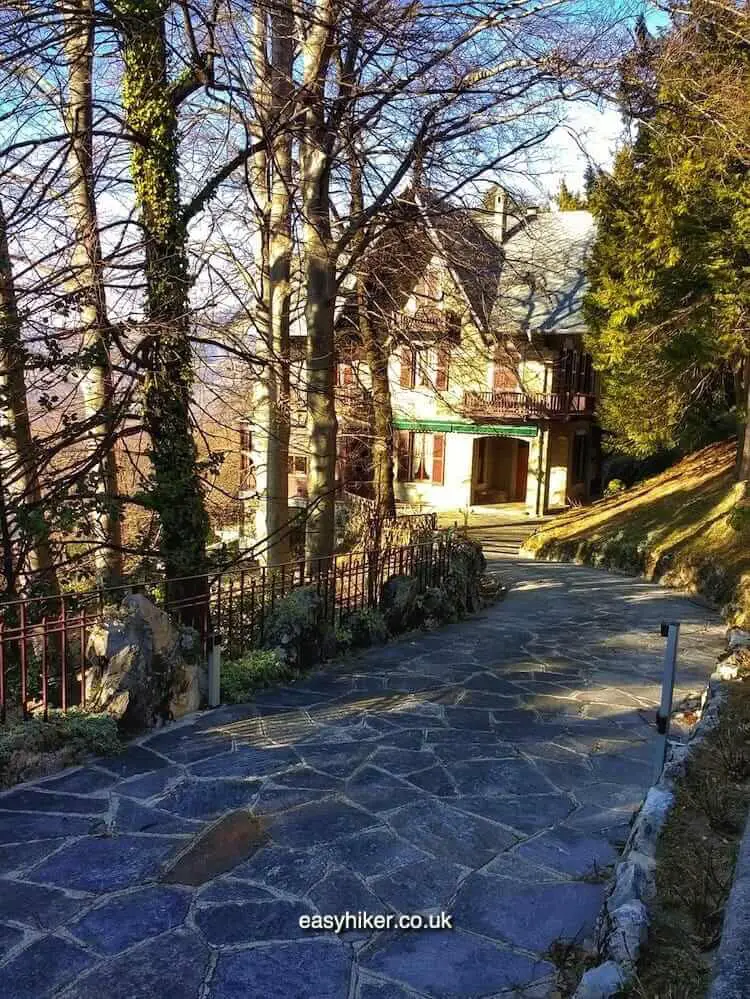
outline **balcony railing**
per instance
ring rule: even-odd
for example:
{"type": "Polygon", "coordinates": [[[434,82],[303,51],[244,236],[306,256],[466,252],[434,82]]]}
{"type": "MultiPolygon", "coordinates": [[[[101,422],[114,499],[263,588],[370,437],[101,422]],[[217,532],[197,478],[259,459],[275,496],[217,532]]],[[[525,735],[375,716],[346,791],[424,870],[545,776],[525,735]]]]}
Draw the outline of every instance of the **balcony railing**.
{"type": "Polygon", "coordinates": [[[513,391],[487,392],[466,391],[464,395],[462,408],[465,414],[475,417],[498,417],[523,419],[532,418],[546,419],[555,418],[566,418],[572,416],[592,416],[595,411],[596,399],[594,395],[575,392],[557,393],[526,393],[513,391]]]}

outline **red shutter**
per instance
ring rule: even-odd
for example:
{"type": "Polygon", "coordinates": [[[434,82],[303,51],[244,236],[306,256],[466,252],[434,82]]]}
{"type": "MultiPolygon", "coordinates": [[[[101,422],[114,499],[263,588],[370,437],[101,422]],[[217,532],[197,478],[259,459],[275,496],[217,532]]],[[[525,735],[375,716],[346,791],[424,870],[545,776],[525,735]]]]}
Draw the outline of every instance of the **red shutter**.
{"type": "Polygon", "coordinates": [[[445,462],[445,449],[446,435],[443,433],[433,434],[432,478],[433,484],[444,484],[445,462]]]}
{"type": "Polygon", "coordinates": [[[448,376],[450,353],[448,347],[438,347],[435,386],[437,391],[444,391],[448,389],[448,376]]]}
{"type": "Polygon", "coordinates": [[[408,345],[401,348],[400,386],[404,388],[414,388],[414,373],[415,361],[414,352],[408,345]]]}
{"type": "Polygon", "coordinates": [[[411,433],[408,431],[401,430],[397,432],[396,444],[397,450],[397,481],[405,481],[409,479],[410,467],[411,441],[411,433]]]}

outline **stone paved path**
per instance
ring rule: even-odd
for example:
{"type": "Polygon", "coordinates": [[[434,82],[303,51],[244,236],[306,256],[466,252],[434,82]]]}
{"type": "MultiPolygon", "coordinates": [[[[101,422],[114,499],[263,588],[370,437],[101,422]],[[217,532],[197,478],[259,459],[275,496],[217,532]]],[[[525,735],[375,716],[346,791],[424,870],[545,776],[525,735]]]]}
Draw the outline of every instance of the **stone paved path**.
{"type": "Polygon", "coordinates": [[[662,647],[657,624],[666,617],[682,620],[679,695],[701,688],[721,647],[723,631],[715,615],[672,593],[622,577],[571,566],[506,561],[502,568],[517,583],[505,602],[459,625],[382,648],[288,688],[262,694],[252,706],[221,709],[152,736],[125,753],[0,795],[0,996],[11,999],[269,999],[460,999],[550,994],[555,970],[546,957],[554,940],[589,937],[604,894],[603,879],[626,835],[627,824],[651,778],[651,744],[662,647]],[[258,816],[259,849],[227,873],[194,888],[163,877],[165,865],[218,817],[243,808],[258,816]],[[454,914],[453,932],[312,933],[299,930],[299,915],[345,911],[454,914]]]}

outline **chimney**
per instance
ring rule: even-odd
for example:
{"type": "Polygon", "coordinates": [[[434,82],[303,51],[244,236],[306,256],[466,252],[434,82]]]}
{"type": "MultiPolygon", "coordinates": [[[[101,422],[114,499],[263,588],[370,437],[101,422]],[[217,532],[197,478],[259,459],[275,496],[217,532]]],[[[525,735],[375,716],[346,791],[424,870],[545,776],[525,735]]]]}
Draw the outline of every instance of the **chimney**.
{"type": "Polygon", "coordinates": [[[504,243],[508,227],[508,197],[507,193],[503,187],[499,187],[496,192],[495,207],[496,220],[495,225],[496,229],[497,239],[500,244],[504,243]]]}

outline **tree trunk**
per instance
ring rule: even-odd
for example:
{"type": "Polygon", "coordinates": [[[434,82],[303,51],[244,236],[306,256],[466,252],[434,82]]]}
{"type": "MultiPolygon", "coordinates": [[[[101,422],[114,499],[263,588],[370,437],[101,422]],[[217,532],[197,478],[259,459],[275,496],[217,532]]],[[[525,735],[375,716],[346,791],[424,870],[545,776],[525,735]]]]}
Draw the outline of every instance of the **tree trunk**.
{"type": "Polygon", "coordinates": [[[25,368],[26,352],[23,344],[4,215],[0,207],[0,481],[6,514],[6,535],[13,553],[3,552],[7,575],[9,565],[16,566],[12,579],[5,579],[9,589],[21,578],[23,590],[38,582],[47,595],[58,596],[60,592],[49,534],[49,528],[44,514],[38,473],[39,454],[31,433],[25,382],[25,368]]]}
{"type": "Polygon", "coordinates": [[[127,124],[138,139],[132,146],[131,173],[145,246],[147,332],[144,350],[146,376],[143,397],[144,424],[151,441],[150,456],[153,468],[151,502],[160,519],[160,549],[169,585],[169,598],[175,607],[182,605],[182,618],[194,623],[203,613],[205,559],[208,522],[197,466],[197,453],[190,420],[190,403],[193,380],[189,319],[187,237],[179,196],[177,111],[175,95],[168,81],[165,24],[166,0],[152,0],[134,14],[131,0],[118,0],[113,6],[122,43],[124,68],[122,91],[127,124]]]}
{"type": "Polygon", "coordinates": [[[750,495],[750,430],[747,423],[750,418],[750,357],[745,357],[742,363],[740,385],[742,393],[738,393],[737,406],[738,411],[741,415],[738,424],[736,472],[738,482],[744,483],[745,496],[750,495]]]}
{"type": "Polygon", "coordinates": [[[310,456],[308,482],[309,507],[306,528],[306,556],[310,562],[333,554],[335,540],[335,479],[337,423],[334,396],[335,350],[334,346],[335,264],[329,257],[329,239],[327,207],[322,207],[327,197],[327,184],[307,173],[304,181],[305,221],[304,225],[306,288],[305,314],[307,334],[306,368],[310,456]]]}
{"type": "Polygon", "coordinates": [[[100,584],[114,586],[122,580],[122,537],[115,451],[115,429],[112,409],[113,385],[108,343],[109,327],[103,271],[102,252],[97,219],[93,168],[92,73],[94,42],[94,0],[61,0],[60,7],[65,26],[64,48],[68,66],[69,81],[65,120],[70,139],[69,174],[71,183],[70,209],[75,235],[73,260],[74,280],[83,331],[82,346],[85,369],[81,384],[85,417],[94,454],[98,463],[96,521],[95,532],[102,546],[95,551],[95,561],[100,584]]]}
{"type": "Polygon", "coordinates": [[[274,404],[270,412],[267,459],[267,476],[266,521],[270,542],[267,555],[268,564],[272,566],[284,563],[290,559],[288,474],[291,406],[290,389],[290,327],[292,239],[291,228],[292,144],[291,134],[285,126],[288,117],[292,90],[293,48],[293,20],[291,8],[282,6],[272,12],[272,51],[270,124],[276,135],[272,147],[269,229],[269,287],[271,364],[268,377],[274,382],[274,404]]]}
{"type": "Polygon", "coordinates": [[[335,543],[335,480],[337,424],[334,395],[335,354],[334,331],[336,289],[336,260],[332,242],[329,187],[333,138],[326,126],[326,81],[330,62],[334,16],[329,0],[318,0],[313,11],[311,26],[302,46],[303,64],[303,85],[306,103],[300,159],[302,196],[304,216],[305,277],[306,365],[309,439],[308,510],[306,528],[306,556],[309,564],[323,566],[322,560],[333,554],[335,543]]]}
{"type": "MultiPolygon", "coordinates": [[[[388,375],[388,335],[381,316],[373,316],[364,273],[357,267],[357,300],[359,329],[370,373],[374,419],[372,453],[374,498],[376,505],[378,527],[384,520],[394,518],[396,513],[393,468],[394,458],[391,392],[388,375]]],[[[350,145],[351,151],[351,185],[352,220],[359,218],[364,210],[361,169],[353,140],[350,145]]],[[[353,242],[353,251],[358,254],[362,248],[362,234],[358,233],[353,242]]]]}
{"type": "Polygon", "coordinates": [[[367,360],[371,375],[374,419],[373,462],[373,482],[379,520],[391,519],[397,514],[394,488],[394,462],[392,406],[388,373],[388,349],[386,336],[376,334],[376,328],[368,314],[364,326],[360,325],[363,335],[367,360]]]}

